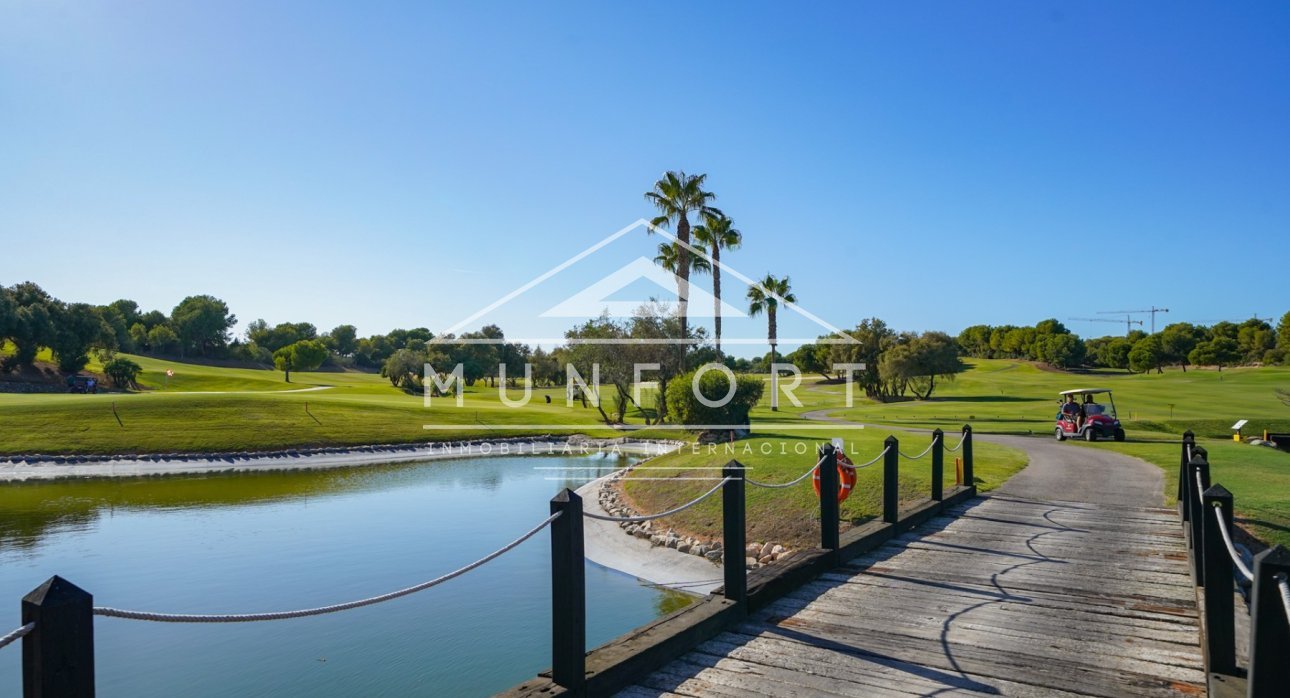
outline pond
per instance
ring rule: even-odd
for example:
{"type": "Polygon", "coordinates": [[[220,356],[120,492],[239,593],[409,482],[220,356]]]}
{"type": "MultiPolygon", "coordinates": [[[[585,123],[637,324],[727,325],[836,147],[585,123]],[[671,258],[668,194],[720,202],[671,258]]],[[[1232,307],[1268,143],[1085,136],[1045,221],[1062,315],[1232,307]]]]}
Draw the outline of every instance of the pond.
{"type": "MultiPolygon", "coordinates": [[[[0,485],[0,633],[18,625],[19,598],[55,573],[93,593],[96,605],[181,613],[255,612],[310,607],[361,598],[412,585],[460,567],[510,542],[549,515],[548,500],[561,489],[582,482],[557,480],[561,467],[580,468],[569,472],[606,474],[626,464],[618,454],[587,456],[521,456],[461,459],[335,470],[55,482],[0,485]]],[[[472,572],[429,590],[374,606],[303,619],[237,624],[169,624],[98,618],[95,625],[97,683],[99,696],[227,696],[488,695],[531,677],[550,665],[549,535],[544,531],[509,553],[472,572]]],[[[686,604],[689,597],[643,585],[636,579],[589,563],[587,568],[588,644],[593,647],[686,604]]],[[[0,651],[0,696],[20,691],[20,643],[0,651]]]]}

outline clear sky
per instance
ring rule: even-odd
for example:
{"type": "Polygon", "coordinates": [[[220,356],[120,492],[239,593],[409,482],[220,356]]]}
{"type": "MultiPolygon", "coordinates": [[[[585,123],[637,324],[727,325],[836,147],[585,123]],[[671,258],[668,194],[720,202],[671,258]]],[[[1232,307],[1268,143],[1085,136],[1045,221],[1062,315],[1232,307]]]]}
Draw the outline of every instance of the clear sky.
{"type": "MultiPolygon", "coordinates": [[[[0,284],[33,279],[59,298],[101,303],[125,296],[167,311],[186,294],[209,293],[225,299],[241,320],[311,321],[323,329],[350,321],[364,334],[411,326],[447,327],[650,211],[641,195],[665,168],[702,172],[746,239],[727,262],[747,275],[789,274],[804,308],[839,326],[876,314],[900,329],[958,329],[977,322],[1023,324],[1157,304],[1173,310],[1161,321],[1238,319],[1290,310],[1283,258],[1290,235],[1290,6],[1285,3],[532,3],[101,2],[0,0],[0,284]]],[[[638,235],[628,256],[652,256],[658,240],[638,235]]],[[[1118,325],[1069,324],[1086,336],[1122,331],[1118,325]]],[[[791,319],[780,334],[817,334],[813,324],[791,319]]],[[[509,334],[545,333],[512,318],[509,334]]],[[[606,273],[627,259],[599,261],[606,273]]]]}

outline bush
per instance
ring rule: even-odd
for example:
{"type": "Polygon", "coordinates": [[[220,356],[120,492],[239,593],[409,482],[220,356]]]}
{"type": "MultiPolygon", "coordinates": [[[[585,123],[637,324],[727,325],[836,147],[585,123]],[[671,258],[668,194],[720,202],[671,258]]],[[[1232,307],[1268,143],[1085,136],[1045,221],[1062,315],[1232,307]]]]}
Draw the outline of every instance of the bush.
{"type": "Polygon", "coordinates": [[[764,387],[763,381],[758,378],[749,376],[735,376],[735,395],[723,406],[711,407],[700,402],[694,391],[694,377],[699,370],[707,369],[700,378],[698,389],[709,402],[720,402],[730,390],[730,380],[727,373],[711,365],[681,375],[671,380],[667,386],[666,400],[669,416],[678,423],[690,425],[744,425],[749,423],[749,412],[761,397],[764,387]]]}
{"type": "Polygon", "coordinates": [[[138,386],[136,380],[142,369],[138,364],[129,359],[122,357],[116,357],[105,364],[103,369],[106,376],[110,379],[114,386],[123,389],[137,389],[138,386]]]}

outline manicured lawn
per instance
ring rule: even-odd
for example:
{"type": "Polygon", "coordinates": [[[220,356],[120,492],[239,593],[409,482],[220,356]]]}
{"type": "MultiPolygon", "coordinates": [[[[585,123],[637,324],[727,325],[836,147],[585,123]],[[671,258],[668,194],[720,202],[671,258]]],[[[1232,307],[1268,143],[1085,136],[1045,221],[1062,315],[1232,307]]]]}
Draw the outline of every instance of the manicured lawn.
{"type": "MultiPolygon", "coordinates": [[[[748,468],[747,478],[768,483],[783,483],[797,478],[816,462],[815,446],[837,436],[844,439],[849,458],[861,465],[882,452],[884,439],[893,433],[901,441],[899,451],[917,456],[931,443],[929,434],[896,433],[880,428],[857,429],[841,426],[823,431],[792,431],[748,439],[728,445],[694,445],[654,460],[633,472],[623,486],[638,510],[649,512],[668,510],[709,490],[720,479],[719,468],[733,459],[748,468]]],[[[818,546],[819,517],[818,500],[809,479],[793,487],[778,489],[746,487],[748,541],[783,543],[792,547],[818,546]]],[[[844,525],[857,524],[882,515],[882,461],[859,470],[853,494],[840,506],[844,525]]],[[[974,444],[976,481],[980,491],[992,490],[1027,464],[1026,454],[1015,449],[978,442],[974,444]]],[[[661,522],[687,533],[718,537],[721,527],[721,497],[715,496],[661,522]]],[[[901,459],[899,482],[903,505],[928,500],[931,489],[931,454],[916,460],[901,459]]],[[[945,453],[945,479],[948,487],[955,483],[955,453],[945,453]]],[[[958,434],[946,435],[947,446],[957,445],[958,434]]]]}

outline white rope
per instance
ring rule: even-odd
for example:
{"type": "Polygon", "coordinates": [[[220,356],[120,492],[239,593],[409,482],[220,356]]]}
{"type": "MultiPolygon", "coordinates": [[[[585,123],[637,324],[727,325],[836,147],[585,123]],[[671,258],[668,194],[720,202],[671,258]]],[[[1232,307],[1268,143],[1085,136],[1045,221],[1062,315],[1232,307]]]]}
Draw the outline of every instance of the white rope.
{"type": "Polygon", "coordinates": [[[1203,490],[1205,489],[1202,482],[1201,473],[1199,469],[1195,470],[1196,492],[1196,496],[1203,504],[1203,490]]]}
{"type": "Polygon", "coordinates": [[[29,634],[35,627],[35,622],[30,622],[8,633],[0,638],[0,649],[29,634]]]}
{"type": "Polygon", "coordinates": [[[1234,546],[1219,504],[1220,503],[1214,502],[1214,514],[1216,518],[1220,532],[1230,557],[1236,567],[1246,580],[1253,580],[1253,573],[1245,565],[1234,546]]]}
{"type": "Polygon", "coordinates": [[[891,446],[888,446],[874,458],[867,462],[862,464],[853,465],[852,467],[858,469],[870,466],[880,460],[889,452],[891,446]]]}
{"type": "Polygon", "coordinates": [[[463,567],[429,581],[382,595],[344,603],[301,610],[245,614],[215,614],[205,615],[160,613],[124,610],[107,607],[94,607],[93,615],[147,621],[181,623],[223,623],[277,620],[321,615],[375,604],[412,594],[432,587],[457,577],[481,566],[513,549],[535,535],[563,513],[557,511],[520,537],[492,553],[463,567]]]}
{"type": "Polygon", "coordinates": [[[824,463],[824,459],[822,459],[813,465],[800,476],[789,482],[783,483],[765,483],[756,481],[750,478],[745,477],[745,482],[753,486],[771,489],[777,489],[788,488],[798,484],[810,476],[819,467],[824,463]]]}
{"type": "Polygon", "coordinates": [[[627,517],[614,517],[596,514],[584,510],[583,515],[592,519],[615,522],[641,522],[654,520],[678,513],[687,509],[706,499],[720,489],[728,482],[735,479],[727,476],[711,489],[690,502],[670,510],[656,514],[627,517]]]}
{"type": "Polygon", "coordinates": [[[908,455],[902,452],[898,452],[900,456],[910,460],[916,460],[921,458],[928,454],[936,443],[938,437],[934,437],[932,443],[922,452],[917,455],[908,455]]]}
{"type": "Polygon", "coordinates": [[[1290,583],[1287,582],[1287,576],[1283,573],[1276,574],[1276,579],[1282,600],[1284,609],[1287,617],[1287,621],[1290,622],[1290,583]]]}
{"type": "Polygon", "coordinates": [[[957,452],[963,445],[966,440],[967,432],[963,432],[959,442],[956,446],[952,448],[946,447],[945,450],[949,452],[957,452]]]}

